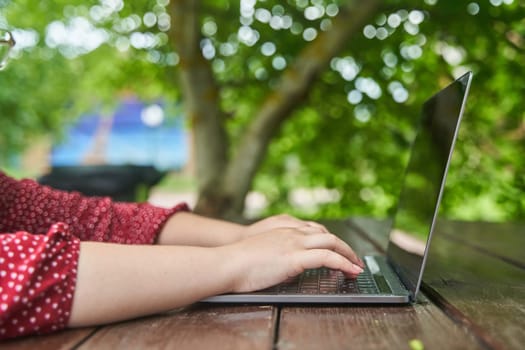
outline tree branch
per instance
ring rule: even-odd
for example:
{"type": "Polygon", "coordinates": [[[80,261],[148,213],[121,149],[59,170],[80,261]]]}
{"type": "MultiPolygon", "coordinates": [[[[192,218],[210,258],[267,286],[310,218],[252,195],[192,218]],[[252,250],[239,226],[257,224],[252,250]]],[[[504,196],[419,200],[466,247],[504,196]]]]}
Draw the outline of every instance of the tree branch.
{"type": "Polygon", "coordinates": [[[244,199],[251,186],[252,180],[266,153],[267,148],[272,138],[278,131],[283,122],[290,117],[291,112],[303,102],[318,75],[326,69],[331,59],[347,45],[351,37],[359,33],[364,25],[379,9],[379,0],[370,0],[360,2],[348,1],[346,6],[341,8],[338,16],[334,19],[332,29],[322,33],[301,52],[294,64],[284,72],[280,82],[273,92],[263,102],[252,122],[248,127],[240,142],[235,157],[229,165],[224,184],[227,193],[236,193],[232,208],[233,212],[240,212],[244,205],[244,199]]]}

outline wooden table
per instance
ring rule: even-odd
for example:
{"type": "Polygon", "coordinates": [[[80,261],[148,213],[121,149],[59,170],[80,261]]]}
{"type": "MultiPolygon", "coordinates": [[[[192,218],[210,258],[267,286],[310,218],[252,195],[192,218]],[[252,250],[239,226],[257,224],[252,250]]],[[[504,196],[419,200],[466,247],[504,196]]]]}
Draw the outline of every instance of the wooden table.
{"type": "MultiPolygon", "coordinates": [[[[389,306],[344,306],[320,305],[306,306],[244,305],[238,306],[197,304],[164,314],[96,328],[69,330],[52,335],[20,339],[0,344],[1,349],[213,349],[221,348],[236,349],[433,349],[525,349],[525,225],[452,222],[439,222],[425,272],[423,291],[415,305],[389,306]]],[[[360,254],[381,253],[385,250],[387,222],[363,218],[350,220],[326,222],[329,228],[345,237],[360,254]]]]}

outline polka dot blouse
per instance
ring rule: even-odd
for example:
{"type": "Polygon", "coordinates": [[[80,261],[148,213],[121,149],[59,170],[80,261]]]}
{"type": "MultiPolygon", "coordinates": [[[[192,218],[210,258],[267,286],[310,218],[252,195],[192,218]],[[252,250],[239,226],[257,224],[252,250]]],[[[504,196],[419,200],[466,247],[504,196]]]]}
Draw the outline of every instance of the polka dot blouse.
{"type": "Polygon", "coordinates": [[[129,244],[153,244],[165,221],[175,212],[188,209],[184,203],[170,209],[158,208],[148,204],[124,203],[113,202],[109,198],[93,197],[88,198],[74,192],[70,193],[54,190],[30,180],[16,181],[0,172],[0,340],[35,333],[46,333],[65,328],[68,323],[75,289],[80,240],[129,244]]]}

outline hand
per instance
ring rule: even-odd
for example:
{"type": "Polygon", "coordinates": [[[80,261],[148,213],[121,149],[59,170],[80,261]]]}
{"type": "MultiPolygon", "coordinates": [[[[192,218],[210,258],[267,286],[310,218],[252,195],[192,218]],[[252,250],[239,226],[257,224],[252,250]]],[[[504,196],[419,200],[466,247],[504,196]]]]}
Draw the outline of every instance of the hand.
{"type": "Polygon", "coordinates": [[[341,271],[349,277],[355,277],[364,270],[358,266],[362,263],[350,247],[335,235],[325,232],[322,227],[302,225],[302,227],[273,229],[264,234],[254,235],[238,242],[219,248],[224,250],[234,269],[232,273],[233,278],[232,292],[246,292],[263,289],[279,283],[304,271],[311,268],[326,267],[341,271]]]}
{"type": "Polygon", "coordinates": [[[323,225],[312,221],[305,221],[286,214],[280,214],[282,215],[277,215],[261,220],[250,225],[242,229],[242,236],[246,237],[268,231],[278,228],[298,228],[306,226],[317,228],[321,231],[325,233],[330,233],[323,225]]]}
{"type": "Polygon", "coordinates": [[[288,215],[279,215],[268,218],[247,226],[237,224],[225,221],[203,217],[189,212],[180,212],[170,218],[164,226],[158,236],[157,243],[161,245],[173,245],[204,246],[220,246],[230,244],[250,236],[269,231],[276,228],[295,228],[305,226],[316,227],[328,234],[328,230],[323,226],[317,223],[310,221],[304,221],[288,215]]]}

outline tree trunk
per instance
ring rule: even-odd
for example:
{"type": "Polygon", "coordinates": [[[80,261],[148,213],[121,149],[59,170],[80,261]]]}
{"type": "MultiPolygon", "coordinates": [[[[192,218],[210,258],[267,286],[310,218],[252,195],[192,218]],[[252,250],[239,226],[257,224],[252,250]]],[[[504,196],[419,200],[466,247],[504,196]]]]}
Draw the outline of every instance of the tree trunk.
{"type": "Polygon", "coordinates": [[[203,58],[199,48],[200,38],[198,23],[198,0],[174,0],[172,4],[172,32],[180,58],[180,71],[185,100],[186,110],[192,122],[196,160],[196,172],[199,188],[199,198],[195,211],[205,215],[233,219],[241,218],[244,207],[245,198],[252,185],[253,179],[264,158],[271,139],[277,134],[283,122],[289,118],[292,111],[301,105],[319,74],[327,68],[331,59],[347,45],[352,36],[360,33],[363,26],[378,10],[378,0],[372,0],[360,2],[348,1],[346,6],[341,8],[330,30],[323,32],[300,53],[295,62],[284,72],[279,84],[274,90],[262,103],[256,115],[243,134],[232,159],[227,159],[227,140],[222,118],[219,108],[218,91],[209,62],[203,58]]]}
{"type": "MultiPolygon", "coordinates": [[[[175,0],[170,2],[172,19],[170,35],[180,57],[179,72],[181,85],[184,96],[184,103],[186,114],[191,123],[195,170],[200,198],[207,198],[210,190],[218,187],[227,162],[227,138],[223,123],[224,118],[220,110],[219,89],[215,81],[210,64],[202,55],[200,48],[201,39],[199,18],[200,10],[200,0],[175,0]]],[[[206,201],[200,200],[196,211],[213,216],[213,208],[208,206],[206,201]]],[[[214,200],[212,205],[216,205],[214,200]]]]}

